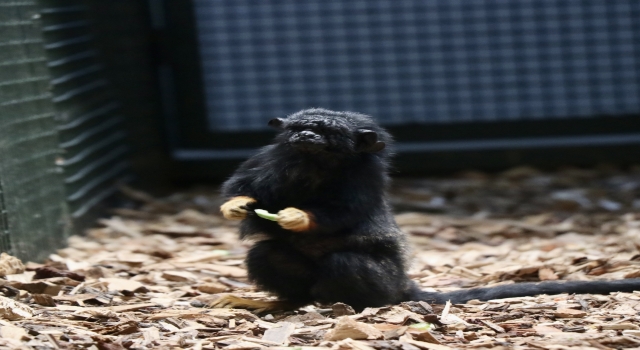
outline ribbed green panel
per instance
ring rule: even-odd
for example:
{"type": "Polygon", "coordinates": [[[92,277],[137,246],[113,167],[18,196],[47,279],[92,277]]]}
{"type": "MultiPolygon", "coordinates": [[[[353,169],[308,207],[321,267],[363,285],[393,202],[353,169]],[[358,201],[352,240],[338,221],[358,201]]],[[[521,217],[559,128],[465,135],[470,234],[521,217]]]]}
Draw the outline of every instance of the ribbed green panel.
{"type": "Polygon", "coordinates": [[[167,185],[169,160],[165,145],[164,130],[155,62],[159,58],[154,53],[153,43],[154,37],[150,25],[148,0],[88,0],[89,14],[96,38],[95,42],[108,74],[109,81],[113,86],[114,95],[122,105],[121,112],[124,117],[128,138],[128,144],[132,147],[131,162],[137,181],[135,186],[151,190],[157,189],[167,185]]]}
{"type": "Polygon", "coordinates": [[[42,37],[36,1],[0,1],[0,205],[2,206],[0,244],[2,251],[8,251],[24,259],[40,260],[56,248],[65,244],[68,230],[60,168],[56,166],[56,160],[59,155],[58,138],[49,89],[49,77],[46,66],[46,58],[42,44],[42,37]]]}
{"type": "Polygon", "coordinates": [[[126,144],[121,106],[112,93],[112,87],[99,50],[95,44],[94,23],[90,20],[85,2],[74,0],[40,0],[44,36],[49,68],[52,76],[53,100],[59,125],[61,147],[64,151],[62,165],[65,171],[65,183],[71,216],[77,224],[84,221],[98,213],[97,206],[117,190],[117,185],[129,176],[129,164],[127,158],[128,148],[126,144]]]}

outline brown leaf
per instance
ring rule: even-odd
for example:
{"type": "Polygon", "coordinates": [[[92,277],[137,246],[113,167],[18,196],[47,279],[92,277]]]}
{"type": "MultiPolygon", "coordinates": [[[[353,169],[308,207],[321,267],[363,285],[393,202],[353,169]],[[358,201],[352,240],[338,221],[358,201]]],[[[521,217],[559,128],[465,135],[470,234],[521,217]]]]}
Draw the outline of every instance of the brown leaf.
{"type": "Polygon", "coordinates": [[[421,341],[414,340],[409,337],[407,333],[406,335],[403,336],[398,340],[402,343],[407,343],[411,345],[413,345],[421,349],[432,350],[452,350],[454,349],[450,347],[445,345],[439,344],[430,343],[421,341]]]}
{"type": "Polygon", "coordinates": [[[396,339],[405,334],[409,328],[408,326],[402,326],[387,324],[373,324],[374,327],[383,332],[384,338],[385,340],[390,339],[396,339]]]}
{"type": "Polygon", "coordinates": [[[339,350],[373,350],[376,349],[366,344],[365,342],[351,339],[347,338],[336,343],[336,348],[339,350]]]}
{"type": "Polygon", "coordinates": [[[144,235],[138,230],[133,228],[121,219],[116,217],[109,219],[102,219],[98,221],[114,231],[134,238],[141,237],[144,235]]]}
{"type": "Polygon", "coordinates": [[[197,287],[197,290],[201,292],[206,293],[212,294],[221,293],[226,291],[229,289],[226,285],[216,282],[211,282],[203,284],[202,284],[197,287]]]}
{"type": "Polygon", "coordinates": [[[19,289],[28,291],[29,293],[36,294],[46,294],[54,296],[59,294],[63,287],[62,285],[57,285],[49,282],[39,281],[38,282],[18,283],[20,282],[12,283],[12,286],[19,289]]]}
{"type": "Polygon", "coordinates": [[[0,296],[0,317],[10,320],[20,320],[26,318],[31,318],[33,315],[33,310],[28,306],[8,298],[0,296]]]}
{"type": "Polygon", "coordinates": [[[585,311],[566,308],[559,308],[554,312],[554,316],[560,318],[581,318],[587,315],[585,311]]]}
{"type": "Polygon", "coordinates": [[[288,345],[289,341],[289,337],[295,329],[295,324],[288,322],[279,322],[276,327],[267,329],[262,337],[262,340],[284,345],[288,345]]]}
{"type": "Polygon", "coordinates": [[[44,267],[39,267],[35,269],[35,274],[33,278],[36,279],[44,279],[54,277],[66,277],[81,282],[85,280],[85,277],[79,274],[70,271],[60,270],[50,266],[42,266],[44,267]]]}
{"type": "Polygon", "coordinates": [[[29,338],[27,332],[22,328],[11,325],[3,325],[0,329],[0,335],[3,339],[4,338],[19,340],[28,340],[29,338]]]}
{"type": "Polygon", "coordinates": [[[354,315],[355,313],[354,309],[350,306],[346,304],[342,303],[336,303],[332,305],[332,307],[333,313],[336,317],[348,315],[354,315]]]}
{"type": "Polygon", "coordinates": [[[121,345],[122,344],[116,343],[110,343],[105,341],[99,340],[96,344],[97,348],[100,350],[126,350],[126,348],[121,345]]]}
{"type": "Polygon", "coordinates": [[[4,276],[12,274],[20,274],[25,271],[25,267],[21,260],[4,252],[0,254],[0,276],[4,276]]]}
{"type": "Polygon", "coordinates": [[[163,272],[162,277],[163,278],[170,281],[180,282],[184,282],[195,281],[198,279],[197,276],[190,272],[186,271],[167,271],[163,272]]]}
{"type": "Polygon", "coordinates": [[[102,282],[106,282],[108,287],[108,291],[125,291],[133,293],[136,292],[146,290],[146,287],[141,283],[136,281],[118,278],[101,278],[100,281],[102,282]]]}
{"type": "Polygon", "coordinates": [[[247,277],[247,271],[244,269],[238,267],[232,266],[213,264],[198,263],[193,265],[193,268],[200,270],[208,270],[216,272],[223,276],[236,278],[243,277],[247,277]]]}
{"type": "Polygon", "coordinates": [[[636,278],[640,277],[640,269],[636,270],[635,270],[624,275],[625,280],[626,279],[631,278],[636,278]]]}
{"type": "Polygon", "coordinates": [[[505,329],[500,326],[499,326],[496,324],[487,320],[481,320],[481,322],[491,329],[498,333],[505,333],[505,329]]]}
{"type": "Polygon", "coordinates": [[[112,326],[103,328],[97,332],[104,335],[124,335],[134,333],[140,331],[140,329],[137,322],[133,321],[128,321],[112,326]]]}
{"type": "Polygon", "coordinates": [[[550,333],[555,333],[562,332],[562,330],[554,327],[548,326],[537,325],[532,328],[537,332],[537,333],[542,335],[550,333]]]}
{"type": "Polygon", "coordinates": [[[558,280],[559,278],[555,272],[552,269],[544,267],[545,268],[540,268],[538,271],[538,276],[541,281],[552,280],[558,280]]]}
{"type": "Polygon", "coordinates": [[[638,325],[632,323],[624,322],[625,323],[605,324],[600,325],[600,328],[604,330],[636,330],[640,329],[638,325]]]}
{"type": "Polygon", "coordinates": [[[355,321],[347,316],[343,316],[338,321],[334,329],[332,329],[326,333],[325,340],[334,341],[341,340],[349,338],[357,340],[360,339],[382,339],[383,335],[381,331],[368,324],[355,321]]]}
{"type": "Polygon", "coordinates": [[[434,336],[431,332],[427,331],[418,332],[414,332],[409,329],[409,332],[414,339],[418,341],[421,341],[436,344],[441,344],[441,342],[437,339],[434,336]]]}
{"type": "Polygon", "coordinates": [[[34,302],[40,305],[45,306],[56,306],[56,304],[52,296],[51,296],[47,294],[33,294],[32,296],[34,300],[34,302]]]}

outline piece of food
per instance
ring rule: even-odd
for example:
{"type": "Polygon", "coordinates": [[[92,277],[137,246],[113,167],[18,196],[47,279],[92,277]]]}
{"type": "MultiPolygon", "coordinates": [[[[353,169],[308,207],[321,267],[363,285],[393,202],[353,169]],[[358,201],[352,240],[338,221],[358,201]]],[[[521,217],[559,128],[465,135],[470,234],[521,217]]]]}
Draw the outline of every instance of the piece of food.
{"type": "Polygon", "coordinates": [[[417,323],[409,326],[410,328],[422,331],[426,331],[430,330],[433,326],[433,324],[429,323],[417,323]]]}
{"type": "Polygon", "coordinates": [[[268,211],[261,209],[256,209],[254,210],[257,215],[262,218],[273,221],[277,221],[279,215],[270,213],[268,211]]]}

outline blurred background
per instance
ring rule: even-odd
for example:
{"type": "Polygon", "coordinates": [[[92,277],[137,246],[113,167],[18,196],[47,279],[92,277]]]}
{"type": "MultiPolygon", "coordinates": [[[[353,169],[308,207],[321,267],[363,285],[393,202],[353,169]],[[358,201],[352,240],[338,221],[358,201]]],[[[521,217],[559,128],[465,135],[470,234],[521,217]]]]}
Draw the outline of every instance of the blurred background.
{"type": "Polygon", "coordinates": [[[201,183],[215,184],[227,177],[237,164],[273,137],[265,122],[312,106],[369,113],[392,132],[397,141],[394,177],[444,175],[470,169],[494,172],[525,165],[547,170],[570,166],[589,168],[606,162],[624,168],[640,163],[640,2],[632,0],[518,0],[466,0],[329,0],[288,1],[204,0],[182,1],[154,0],[0,0],[0,248],[26,258],[38,259],[65,242],[65,236],[94,222],[124,182],[152,192],[201,183]]]}

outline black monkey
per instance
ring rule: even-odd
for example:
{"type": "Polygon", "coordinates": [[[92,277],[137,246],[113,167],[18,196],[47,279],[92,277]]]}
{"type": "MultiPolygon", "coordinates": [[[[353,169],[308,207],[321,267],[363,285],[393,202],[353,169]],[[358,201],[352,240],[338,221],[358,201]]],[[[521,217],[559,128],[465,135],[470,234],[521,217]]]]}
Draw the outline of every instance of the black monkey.
{"type": "Polygon", "coordinates": [[[445,293],[424,292],[406,275],[408,246],[405,236],[396,225],[386,197],[386,190],[389,180],[387,173],[391,136],[366,115],[349,112],[337,112],[324,109],[308,109],[296,113],[285,119],[273,119],[268,124],[280,130],[274,142],[243,163],[222,187],[223,195],[230,199],[220,207],[227,219],[243,220],[240,227],[241,238],[253,238],[257,241],[247,255],[246,263],[250,279],[260,288],[276,295],[280,301],[270,302],[248,300],[229,295],[221,297],[212,306],[240,307],[262,310],[295,308],[313,302],[344,302],[358,310],[413,300],[422,300],[437,303],[462,303],[472,299],[482,300],[542,294],[627,292],[640,289],[640,279],[613,281],[583,281],[522,283],[486,288],[474,288],[445,293]],[[252,209],[262,209],[278,213],[277,223],[256,216],[252,209]]]}

